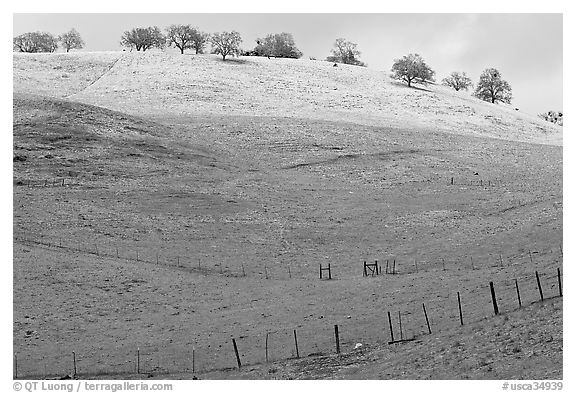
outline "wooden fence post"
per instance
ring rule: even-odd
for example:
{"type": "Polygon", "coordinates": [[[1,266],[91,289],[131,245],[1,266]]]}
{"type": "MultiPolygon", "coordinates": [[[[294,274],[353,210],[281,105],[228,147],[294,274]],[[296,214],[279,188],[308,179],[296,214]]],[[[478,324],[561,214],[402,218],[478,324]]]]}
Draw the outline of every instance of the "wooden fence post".
{"type": "Polygon", "coordinates": [[[367,270],[366,261],[364,261],[363,264],[363,277],[366,277],[367,275],[367,270]]]}
{"type": "Polygon", "coordinates": [[[75,352],[73,351],[72,350],[73,360],[73,376],[76,376],[77,375],[76,360],[75,352]]]}
{"type": "Polygon", "coordinates": [[[294,329],[293,334],[294,334],[294,338],[296,353],[296,357],[299,358],[300,358],[299,353],[298,343],[296,329],[294,329]]]}
{"type": "Polygon", "coordinates": [[[498,315],[499,313],[496,296],[495,293],[493,282],[489,282],[491,294],[493,306],[495,315],[498,315]]]}
{"type": "Polygon", "coordinates": [[[339,354],[340,354],[340,345],[339,334],[338,325],[334,325],[334,329],[336,345],[336,353],[339,354]]]}
{"type": "Polygon", "coordinates": [[[425,304],[423,303],[422,305],[426,321],[428,330],[430,335],[431,334],[432,334],[430,326],[429,321],[427,314],[426,307],[425,309],[425,304]]]}
{"type": "Polygon", "coordinates": [[[14,354],[14,379],[17,379],[18,377],[18,369],[17,356],[18,355],[14,354]]]}
{"type": "Polygon", "coordinates": [[[396,272],[395,268],[396,262],[394,258],[393,265],[392,274],[396,274],[396,272]]]}
{"type": "Polygon", "coordinates": [[[461,326],[463,326],[463,321],[462,312],[461,303],[460,294],[461,293],[457,292],[458,303],[459,309],[459,314],[460,318],[461,326]]]}
{"type": "Polygon", "coordinates": [[[243,261],[241,265],[242,267],[242,271],[243,277],[246,277],[245,268],[243,263],[243,261]]]}
{"type": "Polygon", "coordinates": [[[137,374],[140,374],[140,351],[138,347],[137,350],[137,374]]]}
{"type": "Polygon", "coordinates": [[[558,288],[559,286],[559,296],[563,296],[562,291],[562,286],[561,277],[560,268],[557,268],[558,288]]]}
{"type": "Polygon", "coordinates": [[[394,342],[393,328],[392,325],[390,312],[388,310],[388,315],[389,325],[391,337],[391,342],[394,342]]]}
{"type": "Polygon", "coordinates": [[[238,368],[239,370],[241,367],[241,362],[237,346],[236,342],[234,338],[232,338],[232,341],[236,357],[238,368]]]}
{"type": "Polygon", "coordinates": [[[192,370],[194,374],[195,372],[195,349],[193,346],[192,353],[192,370]]]}
{"type": "Polygon", "coordinates": [[[386,274],[389,274],[389,262],[390,261],[386,260],[386,274]]]}
{"type": "Polygon", "coordinates": [[[322,264],[319,264],[319,278],[322,279],[322,264]]]}
{"type": "Polygon", "coordinates": [[[331,272],[331,266],[329,262],[328,267],[328,271],[330,281],[332,279],[331,272]]]}
{"type": "Polygon", "coordinates": [[[541,284],[538,272],[536,270],[536,276],[539,292],[541,300],[542,302],[544,299],[541,284]]]}
{"type": "Polygon", "coordinates": [[[266,332],[265,343],[265,360],[267,364],[269,360],[268,355],[268,342],[269,334],[270,333],[266,332]]]}
{"type": "Polygon", "coordinates": [[[515,279],[515,283],[517,295],[519,307],[520,308],[522,307],[521,298],[520,294],[519,287],[517,279],[515,279]]]}

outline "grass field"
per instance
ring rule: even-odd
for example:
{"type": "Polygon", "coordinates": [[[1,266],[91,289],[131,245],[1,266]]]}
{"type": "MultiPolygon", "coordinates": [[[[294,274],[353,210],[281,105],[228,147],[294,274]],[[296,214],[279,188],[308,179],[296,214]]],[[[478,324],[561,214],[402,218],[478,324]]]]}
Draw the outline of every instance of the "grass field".
{"type": "MultiPolygon", "coordinates": [[[[405,312],[405,333],[409,336],[422,334],[421,303],[427,302],[435,330],[441,331],[446,346],[451,339],[470,346],[469,361],[486,359],[471,330],[450,334],[458,325],[455,295],[460,290],[468,319],[490,327],[491,305],[487,283],[494,280],[506,312],[515,309],[511,280],[517,277],[528,301],[538,300],[533,271],[542,272],[547,297],[557,294],[555,271],[562,266],[562,128],[506,107],[491,105],[432,85],[423,90],[409,89],[389,81],[383,73],[356,67],[333,67],[325,62],[254,59],[222,63],[212,56],[175,56],[164,54],[85,53],[72,56],[14,55],[14,350],[19,356],[21,375],[63,374],[70,370],[70,352],[76,351],[80,371],[94,376],[133,373],[136,350],[140,348],[145,371],[157,376],[190,369],[192,348],[199,371],[235,366],[230,339],[236,337],[247,363],[261,362],[264,337],[269,332],[273,361],[293,356],[291,331],[298,329],[302,355],[331,353],[333,324],[341,325],[343,350],[350,351],[357,342],[369,344],[388,340],[385,311],[405,312]],[[396,259],[399,274],[362,278],[362,261],[396,259]],[[319,281],[318,264],[331,264],[335,280],[319,281]],[[68,77],[57,76],[65,69],[68,77]]],[[[553,300],[555,306],[513,314],[519,329],[508,329],[522,351],[514,356],[493,355],[511,371],[525,364],[534,337],[527,338],[523,328],[549,331],[555,337],[549,348],[550,366],[543,371],[529,365],[523,374],[480,371],[469,375],[476,378],[525,377],[562,378],[561,301],[553,300]],[[555,317],[545,324],[546,309],[555,317]]],[[[458,377],[452,366],[458,358],[450,350],[443,368],[432,370],[428,378],[458,377]]],[[[377,367],[365,374],[343,374],[353,378],[399,378],[398,374],[384,375],[377,367]]],[[[408,343],[394,350],[409,357],[422,344],[408,343]]],[[[387,364],[387,345],[373,354],[387,364]]],[[[316,374],[278,374],[270,377],[312,377],[316,374]]],[[[209,378],[230,377],[228,371],[206,374],[209,378]]],[[[250,372],[243,377],[267,378],[250,372]]]]}

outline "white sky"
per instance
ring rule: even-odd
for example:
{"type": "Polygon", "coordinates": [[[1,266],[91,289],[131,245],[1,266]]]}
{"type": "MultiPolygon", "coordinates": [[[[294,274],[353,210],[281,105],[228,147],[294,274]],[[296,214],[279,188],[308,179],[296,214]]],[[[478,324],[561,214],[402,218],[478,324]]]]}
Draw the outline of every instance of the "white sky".
{"type": "Polygon", "coordinates": [[[125,14],[86,13],[82,14],[13,14],[13,35],[31,31],[47,31],[56,35],[76,27],[86,42],[85,51],[120,50],[119,40],[123,32],[134,27],[158,26],[164,28],[171,24],[191,24],[206,32],[238,30],[243,38],[243,49],[255,47],[255,40],[270,33],[288,32],[293,34],[297,45],[306,58],[312,56],[322,59],[329,55],[335,39],[342,37],[358,44],[362,59],[370,68],[389,71],[394,59],[410,53],[420,53],[435,72],[438,81],[453,71],[464,71],[476,82],[484,68],[493,67],[501,71],[503,78],[509,82],[513,91],[513,105],[528,113],[536,114],[550,110],[562,110],[563,14],[381,14],[370,13],[358,14],[225,14],[179,13],[125,14]]]}

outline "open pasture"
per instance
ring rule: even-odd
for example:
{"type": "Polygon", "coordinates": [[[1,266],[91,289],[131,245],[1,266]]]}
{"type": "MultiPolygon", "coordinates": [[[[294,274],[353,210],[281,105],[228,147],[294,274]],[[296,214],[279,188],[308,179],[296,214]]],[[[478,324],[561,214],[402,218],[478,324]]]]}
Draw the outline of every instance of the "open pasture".
{"type": "MultiPolygon", "coordinates": [[[[88,85],[58,95],[56,90],[43,90],[33,95],[27,83],[15,84],[14,113],[14,177],[14,346],[23,376],[69,373],[72,350],[76,353],[80,373],[97,376],[134,373],[139,348],[143,370],[153,374],[192,371],[192,352],[196,372],[236,365],[230,338],[236,338],[245,363],[263,362],[265,336],[268,331],[272,361],[295,356],[292,332],[297,329],[300,356],[332,353],[334,324],[340,325],[342,351],[350,351],[356,343],[385,343],[390,339],[386,312],[403,313],[404,332],[408,338],[426,333],[421,307],[426,304],[434,333],[460,328],[456,292],[461,293],[465,321],[476,322],[493,315],[488,282],[494,281],[504,312],[516,308],[512,279],[518,278],[527,303],[540,299],[533,272],[540,271],[547,297],[558,294],[556,271],[562,265],[562,152],[556,128],[546,134],[526,120],[511,140],[455,130],[454,120],[448,128],[404,122],[386,123],[375,110],[366,123],[351,108],[349,119],[322,101],[321,116],[310,115],[307,108],[259,114],[249,111],[241,115],[242,97],[219,101],[221,94],[213,93],[207,107],[189,108],[173,97],[158,75],[145,73],[141,80],[157,79],[157,102],[147,83],[134,92],[118,82],[121,72],[151,70],[142,62],[167,61],[158,54],[147,58],[126,55],[88,85]],[[396,273],[362,278],[362,262],[376,260],[382,268],[396,259],[396,273]],[[318,267],[331,264],[333,280],[318,280],[318,267]],[[218,104],[235,108],[229,113],[215,113],[218,104]],[[137,96],[145,97],[140,112],[137,96]],[[530,131],[526,141],[517,140],[530,131]]],[[[281,62],[286,78],[314,69],[308,62],[281,62]]],[[[262,78],[275,77],[269,65],[256,63],[262,78]]],[[[433,93],[435,105],[452,104],[439,90],[433,93]]],[[[222,72],[212,56],[197,59],[222,72]]],[[[404,91],[384,80],[379,90],[404,91]]],[[[431,92],[410,91],[429,101],[431,92]]],[[[319,64],[317,83],[323,83],[323,70],[319,64]]],[[[511,115],[502,108],[502,119],[511,115]]],[[[207,90],[188,88],[198,94],[207,90]]]]}

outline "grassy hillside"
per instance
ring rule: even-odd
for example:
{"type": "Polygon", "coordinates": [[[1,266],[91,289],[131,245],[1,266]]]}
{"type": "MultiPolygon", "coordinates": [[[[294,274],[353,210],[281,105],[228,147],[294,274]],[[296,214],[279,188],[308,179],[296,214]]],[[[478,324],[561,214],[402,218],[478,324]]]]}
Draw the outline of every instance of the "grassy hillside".
{"type": "MultiPolygon", "coordinates": [[[[454,306],[456,290],[462,293],[469,321],[481,320],[491,314],[488,280],[497,283],[504,310],[514,310],[513,278],[518,278],[528,303],[537,299],[533,276],[535,269],[542,273],[547,298],[557,292],[555,272],[562,263],[562,161],[561,128],[505,107],[490,105],[433,85],[426,90],[408,89],[371,70],[303,60],[251,59],[222,63],[212,56],[175,56],[152,52],[143,54],[14,55],[14,99],[14,349],[21,357],[22,371],[42,376],[42,365],[48,363],[47,375],[64,372],[71,349],[81,356],[83,371],[92,373],[133,372],[132,353],[139,347],[152,374],[189,367],[192,347],[203,370],[234,365],[229,349],[231,337],[237,337],[247,363],[262,361],[261,347],[267,331],[272,333],[275,360],[291,357],[291,329],[299,329],[303,355],[330,352],[333,324],[342,325],[344,349],[386,337],[385,311],[406,312],[405,334],[417,336],[422,333],[421,303],[428,303],[435,330],[450,331],[458,324],[454,306]],[[396,261],[399,274],[362,278],[363,260],[396,261]],[[331,263],[335,281],[318,281],[318,265],[331,263]],[[72,77],[55,80],[53,70],[68,62],[72,77]],[[34,81],[26,76],[33,69],[34,81]]],[[[526,360],[527,354],[503,358],[513,368],[526,360]]],[[[545,377],[560,377],[562,368],[557,364],[545,377]]],[[[523,342],[522,328],[516,330],[518,344],[523,342]]],[[[561,335],[561,327],[554,326],[554,335],[561,335]]]]}
{"type": "MultiPolygon", "coordinates": [[[[423,379],[490,379],[511,380],[536,379],[540,380],[562,378],[561,363],[563,340],[561,330],[554,326],[562,326],[562,301],[555,299],[541,305],[537,305],[480,323],[475,323],[447,332],[419,337],[414,343],[405,344],[369,343],[342,356],[332,355],[253,366],[248,369],[204,374],[203,378],[232,379],[379,379],[383,380],[398,379],[418,380],[423,379]],[[528,325],[526,319],[532,321],[528,325]]],[[[190,375],[173,375],[181,379],[191,378],[190,375]]]]}
{"type": "Polygon", "coordinates": [[[91,54],[80,60],[72,60],[64,55],[53,60],[52,69],[70,69],[82,79],[95,81],[87,86],[67,81],[65,90],[55,83],[53,72],[41,57],[18,54],[14,56],[15,69],[32,69],[49,77],[44,81],[29,78],[27,72],[15,73],[15,91],[39,90],[60,98],[66,92],[73,100],[121,110],[128,113],[168,117],[183,115],[214,114],[242,115],[304,118],[308,119],[351,122],[364,125],[432,129],[467,135],[488,136],[502,139],[560,145],[562,141],[561,127],[554,125],[505,105],[495,105],[472,98],[468,92],[457,92],[443,86],[429,85],[422,88],[413,89],[389,79],[388,73],[360,67],[342,65],[335,67],[329,62],[319,61],[246,57],[222,62],[218,56],[165,54],[161,52],[146,53],[91,54]],[[114,65],[97,81],[94,76],[110,64],[114,65]]]}
{"type": "Polygon", "coordinates": [[[118,52],[96,52],[94,53],[49,53],[33,54],[15,53],[13,63],[13,86],[14,92],[30,93],[62,98],[81,91],[107,73],[120,57],[118,52]]]}

